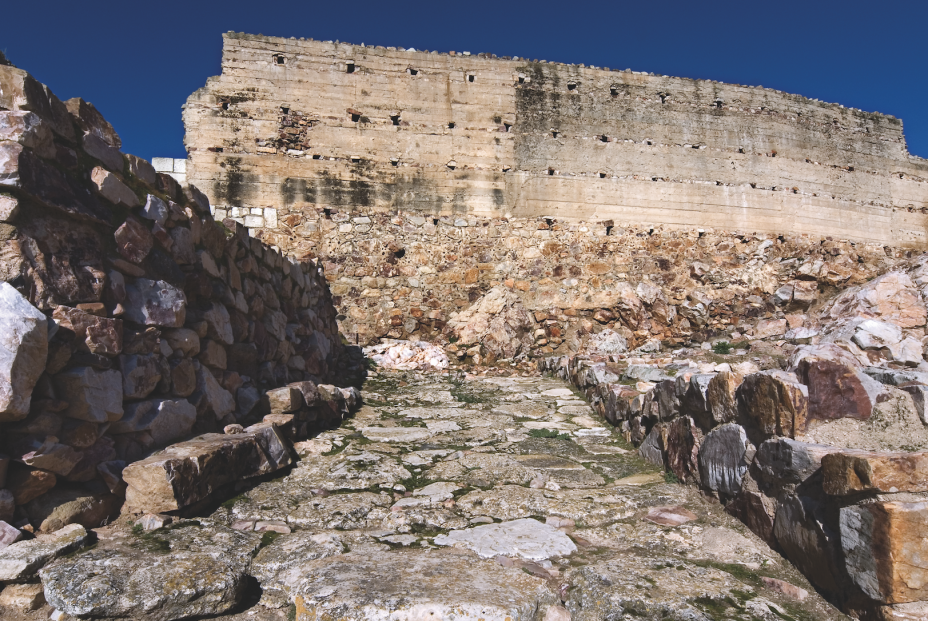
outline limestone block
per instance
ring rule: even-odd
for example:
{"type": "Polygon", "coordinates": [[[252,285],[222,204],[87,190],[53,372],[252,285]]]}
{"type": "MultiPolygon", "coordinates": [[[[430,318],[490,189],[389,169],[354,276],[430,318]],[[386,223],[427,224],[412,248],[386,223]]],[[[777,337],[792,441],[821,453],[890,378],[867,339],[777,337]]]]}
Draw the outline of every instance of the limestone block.
{"type": "Polygon", "coordinates": [[[154,222],[159,225],[164,226],[169,216],[170,211],[168,205],[161,199],[154,195],[150,194],[146,196],[146,201],[140,213],[141,216],[154,222]]]}
{"type": "Polygon", "coordinates": [[[57,438],[53,436],[47,436],[44,441],[33,440],[21,448],[23,452],[17,455],[18,460],[27,465],[62,476],[67,476],[81,460],[83,455],[69,446],[58,443],[57,438]]]}
{"type": "Polygon", "coordinates": [[[871,599],[888,604],[922,601],[928,599],[928,543],[924,536],[928,523],[928,502],[878,502],[864,505],[854,505],[840,509],[841,546],[844,552],[846,569],[852,580],[871,599]]]}
{"type": "Polygon", "coordinates": [[[47,535],[40,535],[35,539],[18,542],[0,550],[0,581],[21,581],[33,578],[39,570],[52,560],[86,546],[90,541],[90,536],[83,526],[73,524],[47,535]]]}
{"type": "Polygon", "coordinates": [[[483,558],[493,558],[499,555],[517,557],[529,560],[544,560],[556,557],[565,557],[576,551],[577,547],[567,535],[550,525],[526,518],[497,524],[489,524],[467,529],[451,531],[450,535],[438,535],[434,541],[436,545],[453,545],[471,549],[483,558]]]}
{"type": "Polygon", "coordinates": [[[197,384],[196,375],[196,369],[193,362],[189,359],[184,358],[180,360],[171,359],[169,362],[171,369],[171,391],[174,396],[183,397],[189,397],[196,389],[197,384]]]}
{"type": "Polygon", "coordinates": [[[41,584],[15,584],[6,586],[0,594],[0,607],[4,607],[11,610],[18,610],[26,612],[37,610],[45,604],[44,590],[41,584]]]}
{"type": "Polygon", "coordinates": [[[852,340],[862,349],[878,349],[887,348],[902,341],[903,337],[902,330],[896,325],[872,319],[868,319],[860,323],[857,327],[852,340]]]}
{"type": "Polygon", "coordinates": [[[743,380],[743,376],[729,371],[724,371],[715,375],[709,382],[706,388],[706,408],[710,416],[705,418],[695,415],[696,420],[703,428],[707,430],[724,423],[734,421],[738,413],[736,396],[738,388],[743,380]]]}
{"type": "Polygon", "coordinates": [[[204,365],[213,369],[220,369],[225,370],[227,367],[227,352],[225,346],[215,340],[209,339],[204,339],[201,343],[202,349],[196,358],[204,365]]]}
{"type": "Polygon", "coordinates": [[[9,66],[0,66],[0,109],[19,111],[30,111],[35,113],[49,124],[56,133],[69,141],[73,141],[74,133],[70,117],[64,104],[46,87],[40,83],[25,71],[9,66]]]}
{"type": "Polygon", "coordinates": [[[189,434],[196,420],[196,408],[188,401],[181,399],[176,400],[156,399],[125,405],[125,415],[118,421],[112,423],[109,429],[109,433],[116,434],[148,431],[156,445],[164,445],[179,439],[189,434]]]}
{"type": "Polygon", "coordinates": [[[69,403],[68,408],[64,411],[64,415],[76,419],[100,423],[112,422],[123,416],[123,381],[122,374],[115,370],[99,371],[91,367],[77,367],[56,375],[53,381],[59,397],[69,403]]]}
{"type": "Polygon", "coordinates": [[[266,392],[272,412],[295,412],[301,409],[304,405],[304,401],[303,394],[300,389],[292,385],[270,390],[266,392]]]}
{"type": "Polygon", "coordinates": [[[928,492],[928,452],[904,453],[876,452],[845,450],[828,454],[822,457],[823,489],[828,494],[842,496],[862,492],[880,492],[885,493],[908,492],[928,492]]]}
{"type": "Polygon", "coordinates": [[[275,468],[257,441],[254,432],[230,435],[218,434],[207,434],[192,440],[171,446],[143,460],[131,464],[125,468],[122,476],[128,486],[126,493],[126,509],[133,512],[159,512],[177,510],[206,498],[213,492],[230,483],[272,472],[275,468]]]}
{"type": "Polygon", "coordinates": [[[5,282],[0,282],[0,422],[20,420],[28,415],[34,386],[45,368],[48,346],[48,322],[46,316],[33,306],[12,286],[5,282]]]}
{"type": "Polygon", "coordinates": [[[57,479],[54,474],[38,470],[26,469],[17,469],[10,472],[8,476],[8,489],[13,495],[15,504],[23,505],[47,492],[55,486],[57,479]]]}
{"type": "Polygon", "coordinates": [[[95,191],[104,198],[114,204],[131,208],[136,207],[139,203],[138,199],[129,187],[125,185],[121,179],[116,175],[100,167],[95,167],[91,173],[91,181],[93,182],[95,191]]]}
{"type": "MultiPolygon", "coordinates": [[[[0,520],[0,549],[4,548],[22,539],[23,537],[23,532],[4,521],[0,520]]],[[[9,516],[4,516],[8,519],[12,519],[13,510],[11,508],[9,512],[9,516]]]]}
{"type": "Polygon", "coordinates": [[[195,263],[196,257],[193,235],[190,229],[184,226],[177,226],[170,231],[170,236],[172,241],[171,254],[174,259],[178,264],[187,265],[195,263]]]}
{"type": "Polygon", "coordinates": [[[150,325],[174,328],[182,327],[186,316],[186,297],[183,291],[166,282],[139,278],[136,282],[126,287],[125,319],[143,325],[150,325]]]}
{"type": "Polygon", "coordinates": [[[717,427],[707,434],[699,449],[699,466],[702,485],[711,490],[733,497],[741,491],[743,477],[748,468],[746,454],[749,444],[746,433],[740,425],[729,423],[717,427]]]}
{"type": "MultiPolygon", "coordinates": [[[[229,312],[223,304],[217,303],[213,303],[210,309],[203,314],[203,318],[207,323],[209,337],[217,340],[227,345],[231,345],[234,341],[234,339],[229,312]]],[[[273,332],[279,340],[283,340],[286,335],[283,329],[273,332]]],[[[286,317],[281,313],[276,314],[283,319],[285,325],[286,321],[286,317]]]]}
{"type": "Polygon", "coordinates": [[[106,356],[116,356],[122,351],[123,343],[123,324],[121,320],[98,316],[76,308],[61,305],[55,309],[52,316],[61,328],[71,330],[76,336],[76,343],[81,350],[106,356]]]}

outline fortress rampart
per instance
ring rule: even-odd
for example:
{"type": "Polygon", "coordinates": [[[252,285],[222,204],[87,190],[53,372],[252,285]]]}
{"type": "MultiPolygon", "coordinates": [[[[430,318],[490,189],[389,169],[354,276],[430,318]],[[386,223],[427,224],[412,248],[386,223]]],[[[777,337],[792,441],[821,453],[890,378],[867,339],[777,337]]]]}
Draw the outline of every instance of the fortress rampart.
{"type": "Polygon", "coordinates": [[[385,48],[229,33],[224,36],[222,72],[189,98],[184,111],[189,180],[204,189],[215,206],[231,208],[245,225],[297,238],[301,210],[412,212],[435,216],[520,217],[550,216],[559,219],[743,231],[749,233],[793,233],[922,248],[928,234],[928,162],[908,154],[900,120],[768,89],[548,62],[385,48]]]}

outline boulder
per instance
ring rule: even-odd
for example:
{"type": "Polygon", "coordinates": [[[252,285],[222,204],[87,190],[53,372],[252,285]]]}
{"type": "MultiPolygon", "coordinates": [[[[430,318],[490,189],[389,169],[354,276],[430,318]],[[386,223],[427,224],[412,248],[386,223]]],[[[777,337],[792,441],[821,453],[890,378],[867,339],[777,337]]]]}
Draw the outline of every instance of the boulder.
{"type": "Polygon", "coordinates": [[[805,429],[808,409],[808,391],[805,385],[801,384],[795,374],[777,370],[771,370],[748,375],[737,389],[738,417],[753,443],[757,444],[772,436],[782,436],[793,437],[805,429]]]}
{"type": "Polygon", "coordinates": [[[302,392],[295,386],[291,385],[267,391],[266,394],[272,412],[296,412],[304,406],[304,401],[302,392]]]}
{"type": "Polygon", "coordinates": [[[899,492],[928,492],[928,452],[900,453],[847,450],[833,452],[822,457],[823,489],[827,494],[841,496],[864,492],[894,493],[899,492]]]}
{"type": "Polygon", "coordinates": [[[701,441],[701,434],[689,416],[682,416],[669,423],[665,441],[667,466],[677,477],[683,483],[700,483],[700,473],[698,459],[701,441]]]}
{"type": "Polygon", "coordinates": [[[83,132],[92,134],[103,140],[108,146],[118,149],[122,146],[121,140],[114,128],[95,107],[92,103],[87,102],[80,98],[73,98],[64,102],[68,111],[83,132]]]}
{"type": "Polygon", "coordinates": [[[0,595],[0,608],[6,608],[12,610],[18,610],[26,612],[37,610],[45,605],[46,601],[44,595],[44,591],[41,584],[13,584],[5,587],[0,595]]]}
{"type": "Polygon", "coordinates": [[[200,339],[195,331],[187,328],[176,328],[162,331],[162,338],[166,339],[169,345],[174,352],[178,352],[187,357],[192,357],[197,355],[200,350],[200,339]]]}
{"type": "Polygon", "coordinates": [[[844,573],[843,564],[839,558],[840,543],[841,535],[829,526],[828,509],[824,503],[809,497],[792,494],[785,494],[779,499],[774,526],[774,535],[779,546],[788,560],[806,576],[816,587],[833,596],[837,596],[844,585],[843,577],[844,573]]]}
{"type": "Polygon", "coordinates": [[[16,421],[26,417],[29,413],[32,390],[45,368],[48,346],[48,321],[45,315],[29,303],[16,289],[6,282],[0,282],[0,422],[16,421]]]}
{"type": "Polygon", "coordinates": [[[21,448],[22,454],[18,455],[18,460],[27,465],[62,476],[67,476],[82,459],[82,454],[69,446],[58,443],[57,438],[53,436],[47,436],[44,441],[33,440],[21,448]]]}
{"type": "Polygon", "coordinates": [[[853,582],[871,599],[882,603],[891,604],[922,601],[928,599],[928,544],[924,534],[928,526],[928,502],[876,502],[871,504],[849,506],[840,509],[841,547],[844,553],[845,567],[853,582]]]}
{"type": "Polygon", "coordinates": [[[224,305],[217,303],[213,303],[210,309],[203,314],[203,318],[207,324],[207,333],[208,337],[230,346],[234,341],[229,312],[224,305]]]}
{"type": "Polygon", "coordinates": [[[124,417],[110,425],[109,433],[113,434],[130,433],[148,430],[155,445],[162,446],[185,436],[189,434],[196,420],[196,409],[189,401],[181,399],[176,400],[159,399],[126,404],[124,417]]]}
{"type": "Polygon", "coordinates": [[[23,146],[31,149],[39,156],[45,158],[55,158],[54,136],[50,128],[36,113],[25,111],[2,111],[0,115],[0,141],[14,141],[19,143],[23,146]]]}
{"type": "Polygon", "coordinates": [[[759,445],[754,461],[754,466],[763,481],[772,486],[777,487],[802,484],[819,470],[824,456],[842,449],[835,447],[798,441],[788,438],[772,438],[759,445]]]}
{"type": "Polygon", "coordinates": [[[16,505],[23,505],[47,492],[55,486],[57,479],[53,473],[32,469],[18,468],[11,470],[8,476],[8,488],[12,495],[16,505]]]}
{"type": "Polygon", "coordinates": [[[154,195],[148,194],[146,198],[146,202],[141,211],[140,215],[145,218],[153,221],[157,224],[163,226],[169,217],[170,211],[167,204],[161,199],[154,195]]]}
{"type": "Polygon", "coordinates": [[[122,503],[122,499],[111,493],[91,493],[79,487],[60,486],[27,504],[23,507],[31,523],[43,532],[57,531],[71,524],[78,524],[88,529],[100,527],[118,516],[122,503]]]}
{"type": "Polygon", "coordinates": [[[131,464],[123,470],[122,477],[128,486],[126,492],[126,510],[133,512],[160,512],[177,510],[208,498],[212,493],[231,483],[273,472],[279,462],[265,452],[253,432],[232,435],[207,434],[188,441],[173,445],[145,459],[131,464]]]}
{"type": "Polygon", "coordinates": [[[20,541],[0,550],[0,581],[22,581],[34,578],[38,571],[51,561],[88,545],[92,537],[82,525],[71,524],[49,535],[38,535],[35,539],[20,541]]]}
{"type": "Polygon", "coordinates": [[[242,599],[247,587],[246,570],[260,542],[260,535],[235,530],[203,521],[181,521],[169,525],[144,538],[136,535],[128,535],[103,542],[92,550],[54,563],[40,572],[47,600],[51,606],[72,616],[145,618],[163,621],[217,615],[228,611],[242,599]]]}
{"type": "Polygon", "coordinates": [[[749,446],[753,450],[753,446],[748,441],[744,428],[734,423],[728,423],[717,427],[707,434],[700,446],[698,459],[701,482],[704,487],[727,496],[735,496],[741,491],[743,477],[748,468],[750,457],[747,453],[749,446]]]}
{"type": "MultiPolygon", "coordinates": [[[[10,545],[19,541],[23,538],[23,532],[6,522],[7,521],[0,520],[0,550],[10,545]]],[[[12,515],[12,510],[9,511],[12,515]]]]}
{"type": "Polygon", "coordinates": [[[77,367],[56,375],[53,380],[59,398],[68,402],[68,407],[64,412],[65,416],[90,422],[105,423],[117,420],[123,416],[123,381],[122,374],[115,370],[99,371],[91,367],[77,367]]]}
{"type": "MultiPolygon", "coordinates": [[[[119,149],[110,145],[103,139],[99,136],[93,133],[85,133],[82,140],[82,147],[85,153],[98,160],[109,170],[115,173],[122,174],[125,168],[125,162],[122,154],[119,149]]],[[[136,197],[135,204],[129,206],[134,206],[138,204],[138,200],[136,197]]]]}
{"type": "Polygon", "coordinates": [[[884,386],[864,373],[854,357],[833,343],[799,347],[790,358],[790,368],[795,371],[800,381],[808,387],[808,417],[813,419],[828,420],[847,417],[862,420],[869,419],[876,405],[890,398],[890,394],[884,386]]]}
{"type": "Polygon", "coordinates": [[[624,353],[628,351],[627,341],[624,337],[613,330],[606,329],[596,334],[591,335],[587,345],[587,350],[592,354],[608,355],[624,353]]]}
{"type": "Polygon", "coordinates": [[[179,328],[183,326],[186,315],[186,298],[183,291],[164,281],[139,278],[136,282],[126,287],[126,300],[124,304],[124,318],[140,325],[151,325],[172,328],[179,328]]]}
{"type": "Polygon", "coordinates": [[[131,189],[115,174],[99,166],[94,168],[91,174],[91,179],[94,188],[99,195],[115,205],[121,205],[130,209],[139,205],[139,199],[131,189]]]}

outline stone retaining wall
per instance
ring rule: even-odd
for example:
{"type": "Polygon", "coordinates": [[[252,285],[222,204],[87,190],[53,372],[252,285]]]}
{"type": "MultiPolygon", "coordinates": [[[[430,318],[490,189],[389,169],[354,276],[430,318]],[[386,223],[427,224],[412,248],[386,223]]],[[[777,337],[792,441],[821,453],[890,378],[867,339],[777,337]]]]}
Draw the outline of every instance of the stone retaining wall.
{"type": "Polygon", "coordinates": [[[423,216],[550,217],[589,222],[612,220],[617,224],[734,228],[752,232],[825,236],[924,248],[928,202],[928,162],[907,153],[901,120],[765,88],[484,54],[462,55],[232,33],[223,36],[222,73],[189,97],[184,112],[189,177],[219,206],[241,209],[270,229],[284,228],[271,212],[325,208],[367,213],[404,210],[423,216]]]}
{"type": "MultiPolygon", "coordinates": [[[[121,153],[119,136],[92,105],[78,98],[62,102],[24,71],[0,65],[0,388],[0,492],[0,519],[20,527],[47,530],[75,521],[95,527],[119,511],[125,486],[120,475],[126,464],[148,457],[155,449],[197,434],[227,430],[234,432],[272,412],[265,390],[299,381],[303,389],[344,378],[346,360],[323,267],[316,261],[298,261],[248,235],[246,229],[232,220],[214,221],[207,198],[193,186],[182,186],[140,158],[121,153]]],[[[266,428],[248,428],[235,442],[251,442],[253,476],[284,463],[261,438],[266,428]]],[[[307,415],[272,421],[271,426],[291,441],[307,433],[307,425],[333,421],[307,415]]],[[[336,398],[344,410],[345,394],[331,386],[307,405],[318,409],[336,398]]],[[[243,472],[241,464],[225,473],[227,479],[243,472]]]]}

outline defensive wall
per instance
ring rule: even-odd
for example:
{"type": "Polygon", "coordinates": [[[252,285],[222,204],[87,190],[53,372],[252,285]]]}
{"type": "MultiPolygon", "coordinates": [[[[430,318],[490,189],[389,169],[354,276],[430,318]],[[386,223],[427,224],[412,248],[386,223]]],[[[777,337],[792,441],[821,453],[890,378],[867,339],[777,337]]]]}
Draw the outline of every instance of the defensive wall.
{"type": "Polygon", "coordinates": [[[928,161],[908,154],[900,120],[765,88],[482,54],[442,53],[228,33],[224,37],[222,72],[189,98],[184,110],[189,181],[204,189],[212,204],[227,209],[246,226],[297,239],[303,212],[332,209],[345,212],[407,212],[433,216],[536,217],[734,231],[809,235],[910,247],[924,247],[928,204],[928,161]]]}

